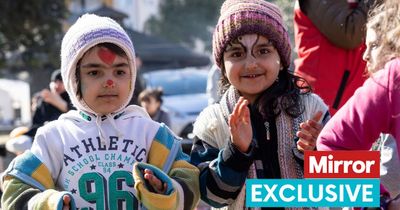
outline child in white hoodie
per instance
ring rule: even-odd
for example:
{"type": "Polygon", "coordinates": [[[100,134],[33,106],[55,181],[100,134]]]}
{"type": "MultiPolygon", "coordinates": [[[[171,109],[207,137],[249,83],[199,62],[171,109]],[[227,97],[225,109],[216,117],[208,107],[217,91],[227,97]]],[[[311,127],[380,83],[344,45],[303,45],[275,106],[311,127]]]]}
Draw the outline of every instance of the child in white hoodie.
{"type": "Polygon", "coordinates": [[[148,115],[142,108],[135,106],[127,106],[134,92],[136,72],[134,48],[128,35],[116,22],[108,18],[88,14],[81,17],[68,31],[63,38],[61,50],[61,70],[66,89],[76,110],[68,112],[55,121],[49,123],[38,130],[31,150],[16,158],[7,170],[4,179],[4,193],[2,199],[2,209],[20,209],[24,208],[35,209],[139,209],[143,207],[150,209],[192,209],[197,205],[199,197],[198,169],[187,162],[188,158],[182,151],[179,143],[167,127],[151,120],[148,115]]]}

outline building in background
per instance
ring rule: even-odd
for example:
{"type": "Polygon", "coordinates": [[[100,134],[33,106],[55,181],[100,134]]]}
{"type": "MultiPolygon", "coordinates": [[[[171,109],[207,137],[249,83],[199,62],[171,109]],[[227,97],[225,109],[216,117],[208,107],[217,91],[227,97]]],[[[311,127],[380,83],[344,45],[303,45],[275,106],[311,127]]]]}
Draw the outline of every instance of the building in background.
{"type": "Polygon", "coordinates": [[[137,53],[141,59],[143,64],[141,70],[143,72],[154,70],[191,67],[203,67],[210,64],[210,59],[208,55],[202,55],[181,45],[170,42],[162,38],[143,33],[144,24],[151,15],[157,14],[159,5],[159,0],[68,0],[67,5],[71,12],[71,14],[65,26],[65,30],[80,16],[84,13],[91,13],[112,18],[121,24],[126,30],[132,39],[137,53]]]}
{"type": "Polygon", "coordinates": [[[31,107],[30,88],[29,83],[17,80],[1,79],[0,80],[0,131],[7,131],[17,126],[25,125],[29,125],[31,122],[31,107]]]}
{"type": "Polygon", "coordinates": [[[115,8],[122,11],[127,14],[130,14],[129,17],[125,22],[126,26],[131,28],[137,31],[143,32],[145,23],[151,16],[159,14],[158,13],[160,0],[115,0],[114,3],[115,8]]]}
{"type": "Polygon", "coordinates": [[[77,17],[76,16],[84,12],[88,11],[92,11],[104,5],[108,7],[113,8],[122,12],[128,15],[124,22],[125,27],[131,28],[136,31],[143,32],[145,23],[152,15],[157,15],[159,7],[160,0],[66,0],[67,4],[73,16],[77,17]]]}

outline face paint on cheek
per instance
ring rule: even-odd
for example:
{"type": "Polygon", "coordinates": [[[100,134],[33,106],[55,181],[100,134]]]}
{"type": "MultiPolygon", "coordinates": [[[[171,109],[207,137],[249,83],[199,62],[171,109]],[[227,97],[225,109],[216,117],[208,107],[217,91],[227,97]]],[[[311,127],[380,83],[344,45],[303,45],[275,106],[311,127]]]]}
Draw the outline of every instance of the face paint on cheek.
{"type": "Polygon", "coordinates": [[[116,56],[117,55],[108,49],[103,47],[101,48],[97,51],[97,54],[101,60],[105,63],[109,65],[113,64],[114,61],[116,57],[116,56]]]}

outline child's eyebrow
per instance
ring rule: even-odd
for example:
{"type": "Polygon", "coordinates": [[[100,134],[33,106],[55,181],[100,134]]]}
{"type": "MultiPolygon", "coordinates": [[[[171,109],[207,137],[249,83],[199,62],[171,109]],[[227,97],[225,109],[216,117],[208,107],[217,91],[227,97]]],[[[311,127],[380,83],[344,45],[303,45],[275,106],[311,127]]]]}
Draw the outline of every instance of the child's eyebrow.
{"type": "Polygon", "coordinates": [[[242,50],[243,48],[244,47],[240,46],[235,45],[237,46],[229,45],[227,46],[225,51],[228,52],[229,51],[233,51],[242,50]]]}
{"type": "Polygon", "coordinates": [[[129,66],[128,63],[124,62],[122,63],[118,63],[113,65],[113,67],[128,67],[129,66]]]}
{"type": "MultiPolygon", "coordinates": [[[[106,66],[102,64],[96,63],[89,63],[87,64],[81,65],[81,68],[106,68],[106,66]]],[[[112,65],[113,68],[120,67],[127,67],[129,66],[128,63],[124,62],[120,63],[117,63],[112,65]]]]}
{"type": "Polygon", "coordinates": [[[87,63],[89,64],[84,64],[79,67],[83,68],[94,68],[103,67],[103,65],[95,63],[87,63]]]}
{"type": "Polygon", "coordinates": [[[272,42],[271,41],[267,41],[269,42],[256,44],[257,46],[262,47],[269,47],[273,46],[272,42]]]}

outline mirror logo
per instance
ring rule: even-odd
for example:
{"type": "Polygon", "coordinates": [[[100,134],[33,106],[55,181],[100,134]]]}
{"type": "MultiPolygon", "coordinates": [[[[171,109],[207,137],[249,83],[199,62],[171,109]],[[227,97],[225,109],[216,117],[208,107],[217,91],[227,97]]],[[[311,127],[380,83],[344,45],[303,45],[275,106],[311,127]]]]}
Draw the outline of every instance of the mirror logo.
{"type": "Polygon", "coordinates": [[[306,151],[304,158],[304,179],[250,179],[246,180],[246,207],[379,207],[380,200],[379,193],[380,195],[379,167],[380,155],[378,151],[306,151]]]}

